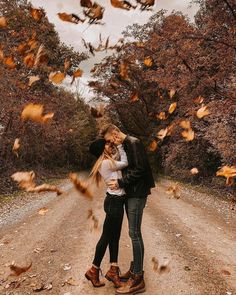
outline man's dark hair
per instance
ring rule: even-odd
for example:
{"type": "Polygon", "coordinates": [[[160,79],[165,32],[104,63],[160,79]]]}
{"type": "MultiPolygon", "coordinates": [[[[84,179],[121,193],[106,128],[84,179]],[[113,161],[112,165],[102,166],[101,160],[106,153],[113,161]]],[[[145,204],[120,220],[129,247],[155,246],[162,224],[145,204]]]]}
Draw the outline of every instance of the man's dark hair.
{"type": "Polygon", "coordinates": [[[106,134],[111,133],[114,131],[116,131],[120,132],[120,130],[116,125],[112,124],[107,124],[109,125],[104,126],[104,129],[103,127],[100,133],[103,138],[106,134]]]}

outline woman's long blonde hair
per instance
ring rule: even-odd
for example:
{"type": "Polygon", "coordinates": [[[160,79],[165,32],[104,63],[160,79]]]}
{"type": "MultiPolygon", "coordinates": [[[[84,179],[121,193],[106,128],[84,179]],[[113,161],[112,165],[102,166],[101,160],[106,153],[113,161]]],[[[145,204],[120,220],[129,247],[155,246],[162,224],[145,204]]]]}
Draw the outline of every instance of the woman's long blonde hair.
{"type": "Polygon", "coordinates": [[[101,175],[99,171],[100,168],[103,161],[107,159],[110,160],[111,164],[111,165],[115,165],[115,161],[109,153],[104,149],[103,153],[102,154],[97,160],[94,165],[90,173],[90,176],[91,180],[97,184],[97,186],[99,185],[102,179],[101,175]]]}

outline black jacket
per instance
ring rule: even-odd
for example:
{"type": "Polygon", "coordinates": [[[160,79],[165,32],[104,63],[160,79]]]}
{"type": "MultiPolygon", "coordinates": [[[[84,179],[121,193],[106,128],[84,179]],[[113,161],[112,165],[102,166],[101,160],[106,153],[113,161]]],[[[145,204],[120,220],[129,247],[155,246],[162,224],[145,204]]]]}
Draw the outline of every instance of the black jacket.
{"type": "Polygon", "coordinates": [[[149,164],[146,152],[144,147],[141,141],[135,137],[127,136],[123,143],[124,149],[127,155],[128,161],[128,167],[122,170],[122,174],[123,178],[118,180],[120,187],[125,189],[127,197],[136,197],[140,198],[145,197],[150,194],[151,187],[155,187],[155,184],[150,165],[149,164]]]}

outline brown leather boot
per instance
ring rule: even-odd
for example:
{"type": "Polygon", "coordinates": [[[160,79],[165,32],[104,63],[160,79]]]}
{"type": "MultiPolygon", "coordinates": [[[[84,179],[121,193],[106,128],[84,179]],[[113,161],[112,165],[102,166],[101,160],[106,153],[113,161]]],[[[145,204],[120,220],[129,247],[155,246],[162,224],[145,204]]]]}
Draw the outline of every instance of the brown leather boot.
{"type": "Polygon", "coordinates": [[[96,287],[96,288],[105,286],[105,283],[101,282],[99,279],[99,270],[101,269],[95,268],[93,265],[85,274],[85,276],[88,280],[92,282],[93,286],[96,287]]]}
{"type": "Polygon", "coordinates": [[[108,272],[106,273],[105,278],[110,281],[112,281],[115,287],[118,288],[122,286],[123,285],[120,280],[119,275],[120,271],[118,266],[112,266],[112,264],[108,272]]]}
{"type": "Polygon", "coordinates": [[[133,295],[140,293],[145,292],[145,284],[143,276],[143,274],[139,275],[135,274],[132,274],[128,281],[121,287],[116,290],[116,295],[126,294],[133,295]]]}
{"type": "Polygon", "coordinates": [[[129,281],[128,280],[130,277],[132,273],[133,269],[133,261],[131,261],[129,270],[127,272],[120,275],[120,280],[123,282],[129,281]]]}

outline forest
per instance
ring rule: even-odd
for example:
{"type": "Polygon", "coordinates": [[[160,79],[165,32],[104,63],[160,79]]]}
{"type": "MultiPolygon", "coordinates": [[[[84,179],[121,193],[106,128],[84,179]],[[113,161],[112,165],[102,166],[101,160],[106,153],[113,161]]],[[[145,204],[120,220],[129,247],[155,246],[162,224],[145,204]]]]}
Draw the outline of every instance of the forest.
{"type": "Polygon", "coordinates": [[[0,192],[5,193],[16,189],[10,177],[13,172],[34,170],[43,177],[64,175],[72,170],[85,170],[90,168],[93,160],[88,152],[88,145],[96,136],[101,125],[107,122],[113,122],[126,132],[142,139],[147,148],[153,169],[157,174],[169,176],[176,180],[204,185],[233,193],[235,190],[234,179],[236,175],[236,57],[236,8],[233,0],[195,0],[200,6],[193,22],[185,15],[180,12],[167,13],[163,10],[154,13],[145,25],[134,24],[127,27],[119,44],[110,49],[106,43],[109,54],[91,70],[92,76],[89,85],[94,92],[92,105],[85,102],[84,98],[69,91],[60,85],[65,77],[71,78],[72,82],[83,74],[79,64],[89,58],[89,53],[84,52],[80,53],[60,42],[58,34],[42,10],[33,9],[27,0],[0,0],[0,7],[0,106],[0,192]],[[40,112],[40,118],[24,117],[23,110],[29,103],[32,108],[29,112],[40,112]]]}

